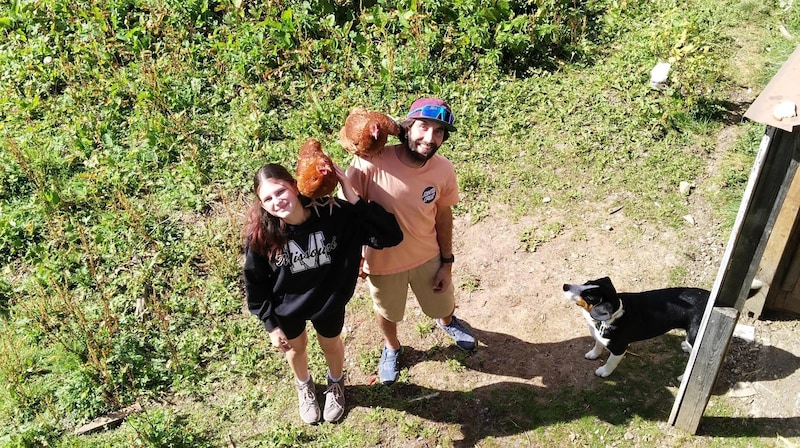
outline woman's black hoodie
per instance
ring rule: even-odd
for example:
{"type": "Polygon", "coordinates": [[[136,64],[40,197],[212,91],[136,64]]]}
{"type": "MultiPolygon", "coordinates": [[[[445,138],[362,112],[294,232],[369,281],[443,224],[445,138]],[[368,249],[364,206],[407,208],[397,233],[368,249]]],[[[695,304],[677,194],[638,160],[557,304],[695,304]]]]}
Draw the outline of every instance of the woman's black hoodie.
{"type": "Polygon", "coordinates": [[[363,245],[379,249],[398,245],[404,237],[394,216],[377,203],[359,199],[355,205],[337,198],[337,207],[318,206],[319,217],[314,211],[306,221],[299,225],[285,225],[287,243],[280,254],[270,259],[251,251],[249,245],[245,248],[244,279],[249,311],[261,320],[268,332],[278,326],[275,315],[308,320],[322,316],[328,311],[344,306],[351,298],[357,281],[363,245]]]}

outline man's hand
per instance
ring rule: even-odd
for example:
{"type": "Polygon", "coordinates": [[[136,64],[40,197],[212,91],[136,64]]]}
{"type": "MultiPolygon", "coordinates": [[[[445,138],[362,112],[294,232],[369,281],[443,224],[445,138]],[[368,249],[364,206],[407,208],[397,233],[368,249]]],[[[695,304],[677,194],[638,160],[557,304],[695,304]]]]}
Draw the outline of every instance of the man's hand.
{"type": "Polygon", "coordinates": [[[362,257],[359,264],[359,270],[358,274],[359,276],[362,280],[367,278],[368,275],[365,271],[364,273],[363,266],[365,261],[366,260],[362,257]]]}
{"type": "Polygon", "coordinates": [[[442,293],[448,289],[452,281],[452,274],[451,270],[452,264],[448,263],[443,263],[440,267],[434,279],[433,288],[434,293],[442,293]]]}

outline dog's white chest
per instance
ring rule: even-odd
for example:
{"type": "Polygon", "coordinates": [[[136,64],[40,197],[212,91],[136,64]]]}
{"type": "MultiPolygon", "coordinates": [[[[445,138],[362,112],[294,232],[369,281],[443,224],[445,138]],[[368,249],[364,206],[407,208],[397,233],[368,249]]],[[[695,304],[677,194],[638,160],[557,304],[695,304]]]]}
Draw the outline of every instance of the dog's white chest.
{"type": "Polygon", "coordinates": [[[600,322],[595,320],[590,315],[588,311],[582,310],[583,316],[587,321],[590,331],[590,333],[593,338],[604,346],[607,346],[609,339],[604,337],[602,333],[601,329],[597,328],[600,326],[600,322]]]}

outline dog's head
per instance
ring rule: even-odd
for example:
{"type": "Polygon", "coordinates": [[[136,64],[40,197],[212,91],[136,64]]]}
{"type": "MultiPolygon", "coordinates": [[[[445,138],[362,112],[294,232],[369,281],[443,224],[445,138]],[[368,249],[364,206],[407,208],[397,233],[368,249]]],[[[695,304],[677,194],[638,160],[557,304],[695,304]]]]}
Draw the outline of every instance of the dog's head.
{"type": "Polygon", "coordinates": [[[609,277],[604,277],[596,280],[591,280],[581,285],[564,284],[563,289],[565,297],[584,309],[588,312],[593,319],[600,321],[605,321],[611,318],[616,310],[619,309],[620,303],[617,293],[609,277]]]}

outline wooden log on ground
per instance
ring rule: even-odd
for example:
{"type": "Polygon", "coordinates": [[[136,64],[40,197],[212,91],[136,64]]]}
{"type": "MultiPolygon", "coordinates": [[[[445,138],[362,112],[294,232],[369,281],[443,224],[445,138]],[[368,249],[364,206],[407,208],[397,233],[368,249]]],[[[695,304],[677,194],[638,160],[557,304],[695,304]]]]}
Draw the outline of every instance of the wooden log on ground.
{"type": "Polygon", "coordinates": [[[143,410],[139,403],[134,403],[134,404],[120,410],[112,412],[103,416],[99,417],[92,421],[76,429],[74,433],[76,435],[80,435],[87,434],[101,430],[114,428],[120,425],[130,414],[140,412],[143,410]]]}

